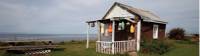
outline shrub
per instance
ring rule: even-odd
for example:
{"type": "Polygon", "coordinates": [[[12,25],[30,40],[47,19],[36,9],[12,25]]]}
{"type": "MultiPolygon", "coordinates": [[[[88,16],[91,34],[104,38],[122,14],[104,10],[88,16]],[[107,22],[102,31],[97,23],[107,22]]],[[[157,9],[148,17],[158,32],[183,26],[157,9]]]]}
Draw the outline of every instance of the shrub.
{"type": "Polygon", "coordinates": [[[9,46],[9,43],[4,42],[0,42],[0,46],[9,46]]]}
{"type": "Polygon", "coordinates": [[[170,29],[169,36],[170,39],[182,40],[186,39],[184,38],[185,32],[186,31],[182,28],[173,28],[171,31],[170,29]]]}
{"type": "Polygon", "coordinates": [[[170,49],[170,45],[172,45],[167,42],[163,41],[154,40],[150,42],[148,42],[144,41],[141,45],[141,50],[142,48],[141,52],[144,53],[153,53],[160,54],[160,55],[165,53],[169,51],[170,49]]]}

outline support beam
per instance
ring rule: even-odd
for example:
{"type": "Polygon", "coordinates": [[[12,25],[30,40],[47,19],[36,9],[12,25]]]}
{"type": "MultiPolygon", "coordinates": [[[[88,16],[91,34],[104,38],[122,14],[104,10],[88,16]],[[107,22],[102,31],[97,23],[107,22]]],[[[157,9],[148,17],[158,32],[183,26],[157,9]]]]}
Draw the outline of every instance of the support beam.
{"type": "Polygon", "coordinates": [[[137,24],[137,39],[136,43],[137,41],[136,45],[137,43],[136,50],[139,51],[140,49],[140,44],[141,32],[141,20],[139,20],[137,24]]]}
{"type": "Polygon", "coordinates": [[[115,50],[114,49],[114,41],[115,37],[114,39],[115,35],[115,21],[113,19],[112,28],[112,53],[113,55],[115,50]]]}
{"type": "Polygon", "coordinates": [[[86,48],[89,48],[89,35],[90,23],[88,23],[87,30],[87,39],[86,48]]]}

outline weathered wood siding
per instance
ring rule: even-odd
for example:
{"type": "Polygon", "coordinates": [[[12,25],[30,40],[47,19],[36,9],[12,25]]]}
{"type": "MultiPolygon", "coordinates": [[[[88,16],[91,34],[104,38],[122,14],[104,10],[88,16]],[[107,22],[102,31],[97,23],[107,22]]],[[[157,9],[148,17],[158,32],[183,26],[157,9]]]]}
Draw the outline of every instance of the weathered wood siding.
{"type": "Polygon", "coordinates": [[[166,24],[159,24],[158,36],[160,40],[161,39],[165,38],[165,36],[166,24]]]}
{"type": "Polygon", "coordinates": [[[153,39],[153,23],[147,22],[142,22],[141,25],[142,23],[141,28],[141,39],[149,40],[153,39]]]}
{"type": "Polygon", "coordinates": [[[149,22],[144,22],[143,20],[141,28],[141,38],[146,40],[149,41],[153,40],[153,25],[156,24],[157,24],[159,28],[158,29],[158,39],[162,39],[166,36],[165,35],[166,24],[161,24],[149,22]]]}

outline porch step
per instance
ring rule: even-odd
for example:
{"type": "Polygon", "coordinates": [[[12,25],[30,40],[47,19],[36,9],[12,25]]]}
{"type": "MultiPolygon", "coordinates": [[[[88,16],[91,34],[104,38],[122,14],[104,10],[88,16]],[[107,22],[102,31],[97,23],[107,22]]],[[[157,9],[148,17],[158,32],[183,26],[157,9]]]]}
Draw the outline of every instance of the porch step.
{"type": "Polygon", "coordinates": [[[137,56],[137,53],[135,52],[129,52],[128,54],[131,56],[137,56]]]}

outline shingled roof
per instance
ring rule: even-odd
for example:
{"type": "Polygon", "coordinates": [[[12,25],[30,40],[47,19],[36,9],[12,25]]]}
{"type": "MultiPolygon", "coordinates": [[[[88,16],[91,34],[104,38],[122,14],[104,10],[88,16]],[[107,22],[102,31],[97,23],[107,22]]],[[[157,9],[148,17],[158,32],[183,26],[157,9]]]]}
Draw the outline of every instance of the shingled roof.
{"type": "Polygon", "coordinates": [[[113,7],[117,5],[118,6],[122,8],[123,9],[124,9],[133,14],[138,14],[136,15],[142,16],[140,17],[144,20],[143,21],[149,22],[162,23],[166,24],[167,22],[161,19],[160,18],[160,17],[156,15],[149,11],[137,8],[134,8],[134,7],[123,4],[116,2],[114,4],[109,10],[103,18],[104,19],[110,12],[113,7]]]}

